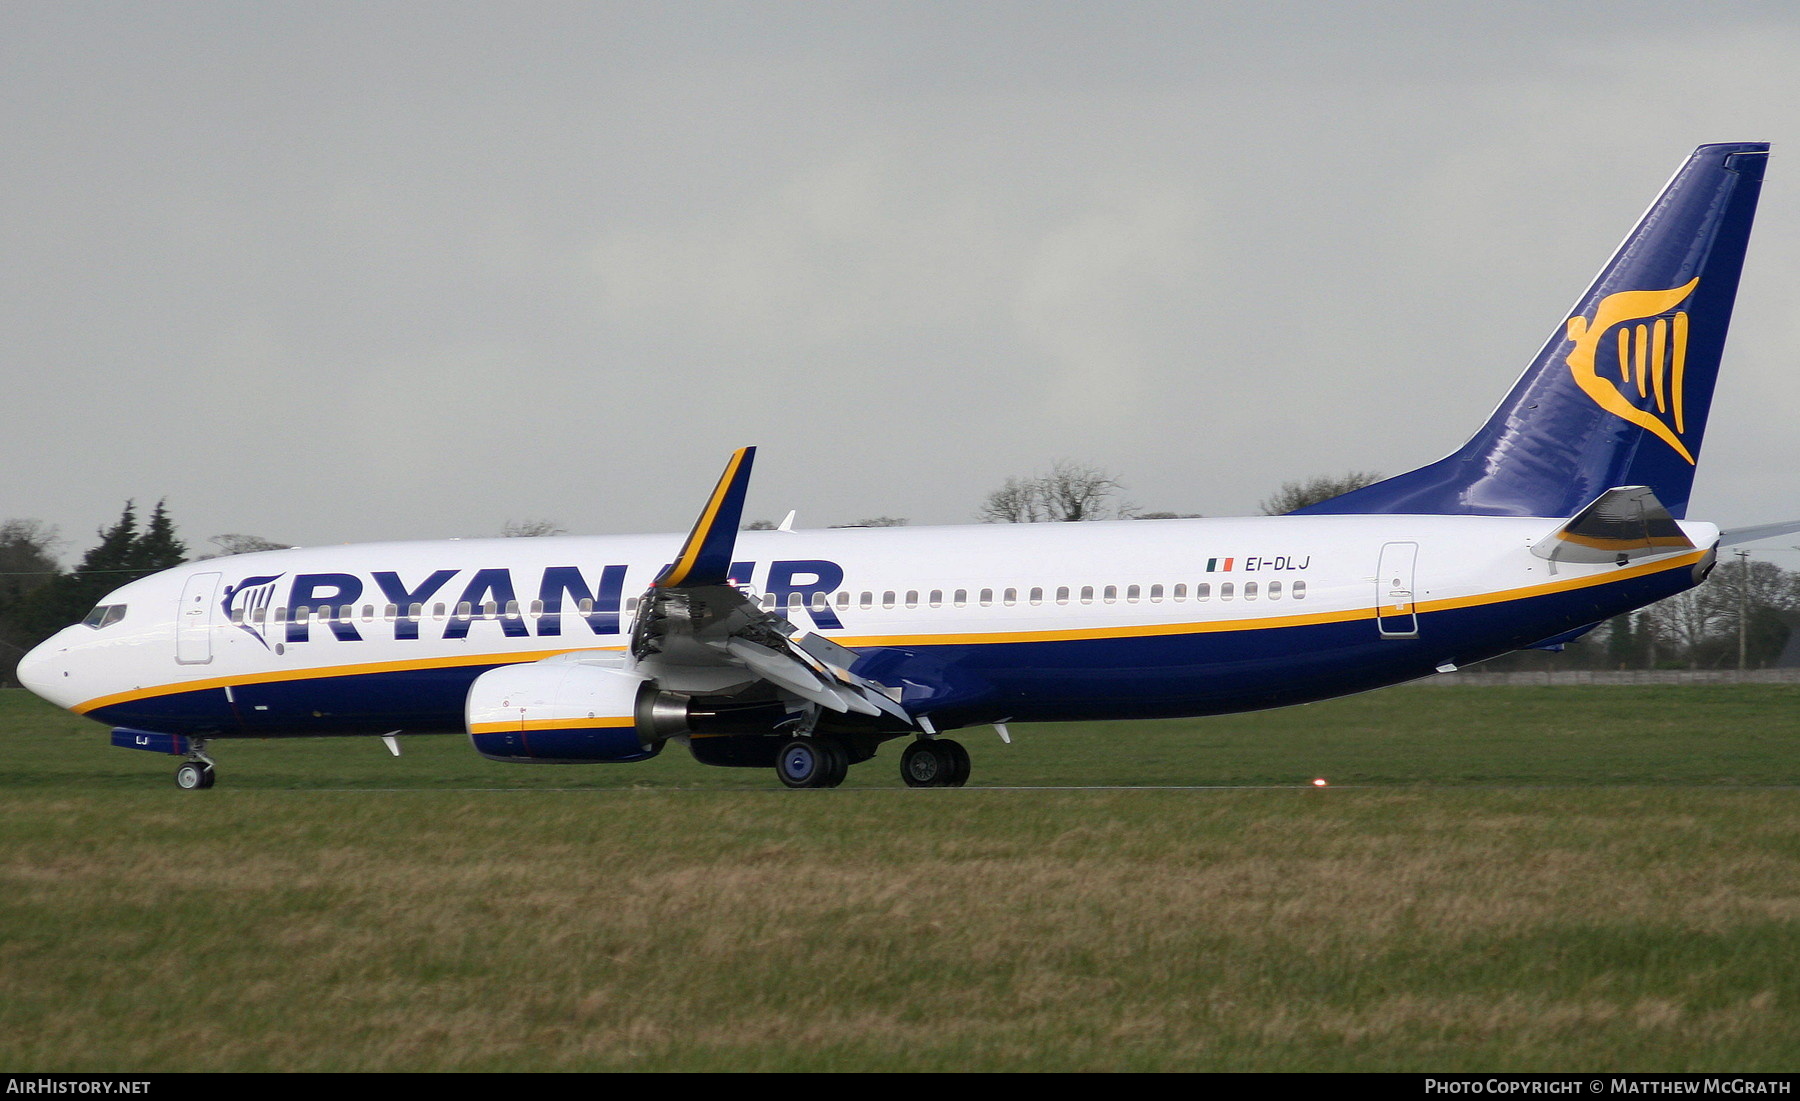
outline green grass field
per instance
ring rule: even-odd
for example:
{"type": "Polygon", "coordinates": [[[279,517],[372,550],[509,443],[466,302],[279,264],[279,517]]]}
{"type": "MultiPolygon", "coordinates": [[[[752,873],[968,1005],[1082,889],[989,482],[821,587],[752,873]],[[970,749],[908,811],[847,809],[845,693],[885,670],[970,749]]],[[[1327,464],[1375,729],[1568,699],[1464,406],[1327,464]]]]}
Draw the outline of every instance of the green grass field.
{"type": "Polygon", "coordinates": [[[677,748],[638,766],[509,766],[479,760],[461,738],[414,738],[397,761],[376,741],[216,742],[220,785],[207,793],[176,790],[171,758],[110,748],[103,729],[12,691],[0,692],[0,1065],[9,1070],[1796,1070],[1800,1056],[1800,688],[1407,688],[1268,714],[1176,722],[1015,728],[1011,747],[986,730],[963,732],[976,772],[965,790],[904,790],[891,747],[835,791],[784,791],[767,771],[703,769],[677,748]]]}

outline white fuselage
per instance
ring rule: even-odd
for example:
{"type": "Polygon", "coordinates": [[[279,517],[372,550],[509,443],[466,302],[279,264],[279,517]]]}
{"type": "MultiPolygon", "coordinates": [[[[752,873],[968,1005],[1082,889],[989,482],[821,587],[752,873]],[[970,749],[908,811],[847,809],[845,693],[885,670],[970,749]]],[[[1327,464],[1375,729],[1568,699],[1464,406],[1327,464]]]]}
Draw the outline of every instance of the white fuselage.
{"type": "MultiPolygon", "coordinates": [[[[1058,524],[744,532],[737,539],[733,580],[794,623],[862,653],[857,669],[901,692],[908,707],[951,726],[983,721],[1190,714],[1273,706],[1406,680],[1566,633],[1694,584],[1718,534],[1710,524],[1681,525],[1697,548],[1617,566],[1555,563],[1530,552],[1562,520],[1455,516],[1312,516],[1058,524]]],[[[458,730],[462,687],[483,670],[577,650],[625,648],[638,597],[681,546],[678,535],[401,542],[263,552],[191,563],[121,587],[102,603],[123,610],[59,632],[20,663],[20,678],[42,697],[116,725],[210,736],[458,730]]]]}

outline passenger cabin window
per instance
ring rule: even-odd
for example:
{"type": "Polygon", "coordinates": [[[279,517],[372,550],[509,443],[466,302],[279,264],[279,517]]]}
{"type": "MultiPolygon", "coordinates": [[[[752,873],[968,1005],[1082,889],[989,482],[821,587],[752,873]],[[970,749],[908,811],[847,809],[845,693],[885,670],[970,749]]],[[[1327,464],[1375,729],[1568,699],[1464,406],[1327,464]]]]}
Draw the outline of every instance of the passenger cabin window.
{"type": "Polygon", "coordinates": [[[1233,599],[1234,595],[1234,583],[1229,582],[1225,582],[1220,585],[1219,594],[1219,598],[1223,601],[1229,601],[1233,599]]]}
{"type": "Polygon", "coordinates": [[[1249,600],[1253,600],[1257,598],[1258,592],[1258,583],[1253,581],[1244,583],[1243,594],[1244,599],[1249,600]]]}
{"type": "Polygon", "coordinates": [[[1044,589],[1040,587],[1033,587],[1030,591],[1029,601],[1032,606],[1038,606],[1042,604],[1044,596],[1044,589]]]}
{"type": "Polygon", "coordinates": [[[1267,593],[1268,598],[1272,600],[1279,599],[1282,593],[1282,583],[1279,579],[1268,582],[1267,593]]]}
{"type": "Polygon", "coordinates": [[[1297,600],[1302,599],[1306,596],[1306,582],[1303,580],[1297,580],[1292,583],[1290,591],[1293,599],[1297,600]]]}

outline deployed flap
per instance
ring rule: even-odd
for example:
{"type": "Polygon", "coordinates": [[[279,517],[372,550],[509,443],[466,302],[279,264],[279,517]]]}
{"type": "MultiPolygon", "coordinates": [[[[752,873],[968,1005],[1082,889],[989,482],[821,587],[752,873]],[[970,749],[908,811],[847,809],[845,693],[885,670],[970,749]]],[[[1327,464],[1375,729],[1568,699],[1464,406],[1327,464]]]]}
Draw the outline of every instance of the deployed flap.
{"type": "Polygon", "coordinates": [[[1610,488],[1559,529],[1532,547],[1532,554],[1554,561],[1591,564],[1609,562],[1622,564],[1633,559],[1695,548],[1692,542],[1648,486],[1610,488]]]}

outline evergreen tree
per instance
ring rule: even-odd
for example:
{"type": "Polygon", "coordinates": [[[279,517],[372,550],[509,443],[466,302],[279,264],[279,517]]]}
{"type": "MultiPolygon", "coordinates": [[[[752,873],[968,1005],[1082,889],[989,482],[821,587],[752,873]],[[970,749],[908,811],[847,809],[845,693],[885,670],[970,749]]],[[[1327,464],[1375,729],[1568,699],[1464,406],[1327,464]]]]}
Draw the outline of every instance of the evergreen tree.
{"type": "Polygon", "coordinates": [[[187,560],[187,548],[176,536],[163,501],[159,501],[145,530],[134,542],[131,549],[131,568],[144,570],[146,574],[181,564],[187,560]]]}
{"type": "Polygon", "coordinates": [[[75,569],[36,591],[26,620],[41,639],[68,625],[79,622],[107,594],[125,584],[186,561],[186,548],[177,537],[162,501],[158,503],[147,528],[140,533],[134,501],[128,500],[117,523],[99,532],[99,543],[89,550],[75,569]]]}

